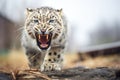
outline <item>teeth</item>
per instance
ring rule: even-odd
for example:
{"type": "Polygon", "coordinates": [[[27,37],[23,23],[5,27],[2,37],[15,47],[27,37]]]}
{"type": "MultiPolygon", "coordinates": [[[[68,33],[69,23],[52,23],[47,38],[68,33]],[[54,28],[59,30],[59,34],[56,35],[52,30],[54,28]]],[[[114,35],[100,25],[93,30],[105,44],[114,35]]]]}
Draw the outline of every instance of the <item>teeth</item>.
{"type": "Polygon", "coordinates": [[[46,35],[47,41],[48,39],[48,35],[46,35]]]}
{"type": "Polygon", "coordinates": [[[40,35],[38,35],[39,40],[40,39],[40,35]]]}

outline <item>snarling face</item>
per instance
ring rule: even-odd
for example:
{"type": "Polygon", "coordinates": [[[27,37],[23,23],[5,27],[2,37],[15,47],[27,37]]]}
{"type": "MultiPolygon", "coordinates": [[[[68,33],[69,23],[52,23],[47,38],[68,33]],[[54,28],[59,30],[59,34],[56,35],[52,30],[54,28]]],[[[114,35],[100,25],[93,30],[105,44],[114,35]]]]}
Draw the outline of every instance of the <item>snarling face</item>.
{"type": "Polygon", "coordinates": [[[26,18],[25,27],[28,34],[31,38],[36,39],[37,46],[41,49],[44,50],[48,49],[50,46],[52,41],[58,39],[61,35],[63,31],[64,28],[63,25],[62,15],[61,14],[62,10],[58,10],[51,8],[45,7],[41,7],[43,8],[31,9],[27,9],[26,16],[27,14],[26,18]]]}

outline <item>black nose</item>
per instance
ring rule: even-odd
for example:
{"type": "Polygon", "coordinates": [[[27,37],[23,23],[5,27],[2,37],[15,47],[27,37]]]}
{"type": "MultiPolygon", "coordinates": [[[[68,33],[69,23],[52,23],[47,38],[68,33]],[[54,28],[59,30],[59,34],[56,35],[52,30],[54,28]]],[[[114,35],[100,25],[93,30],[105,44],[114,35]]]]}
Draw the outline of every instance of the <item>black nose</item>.
{"type": "Polygon", "coordinates": [[[45,34],[46,30],[44,29],[41,30],[42,34],[45,34]]]}

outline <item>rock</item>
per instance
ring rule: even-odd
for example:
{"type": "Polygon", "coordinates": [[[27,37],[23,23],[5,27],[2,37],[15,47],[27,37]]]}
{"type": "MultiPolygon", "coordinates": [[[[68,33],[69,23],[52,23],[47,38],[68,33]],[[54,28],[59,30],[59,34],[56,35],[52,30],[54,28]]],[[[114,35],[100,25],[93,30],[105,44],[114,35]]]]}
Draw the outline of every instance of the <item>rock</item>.
{"type": "MultiPolygon", "coordinates": [[[[78,68],[74,68],[66,69],[61,71],[57,71],[43,72],[42,73],[38,71],[32,71],[31,73],[30,69],[28,72],[24,71],[20,74],[17,74],[16,77],[17,80],[120,80],[120,70],[118,69],[113,69],[105,67],[101,67],[93,69],[87,69],[80,67],[76,67],[78,68]]],[[[2,79],[3,80],[13,80],[9,78],[13,78],[11,77],[5,78],[9,75],[2,73],[5,75],[0,75],[0,80],[2,79]]]]}
{"type": "Polygon", "coordinates": [[[10,74],[2,73],[0,73],[0,80],[12,80],[12,78],[10,74]]]}
{"type": "Polygon", "coordinates": [[[107,68],[102,68],[90,69],[76,68],[70,68],[72,69],[68,69],[61,71],[46,72],[45,74],[46,74],[53,79],[58,79],[63,80],[67,79],[70,80],[115,80],[116,76],[115,74],[115,70],[107,68]]]}

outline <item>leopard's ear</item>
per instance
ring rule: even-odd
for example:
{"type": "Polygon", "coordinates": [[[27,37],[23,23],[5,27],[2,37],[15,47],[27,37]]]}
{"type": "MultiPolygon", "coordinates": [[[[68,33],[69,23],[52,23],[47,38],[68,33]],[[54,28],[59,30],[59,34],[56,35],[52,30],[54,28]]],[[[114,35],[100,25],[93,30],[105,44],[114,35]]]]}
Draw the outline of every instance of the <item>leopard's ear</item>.
{"type": "Polygon", "coordinates": [[[25,11],[26,16],[27,16],[34,11],[34,10],[30,8],[26,8],[26,13],[25,11]]]}
{"type": "Polygon", "coordinates": [[[62,8],[60,9],[55,10],[62,16],[63,13],[61,12],[63,11],[62,8]]]}

